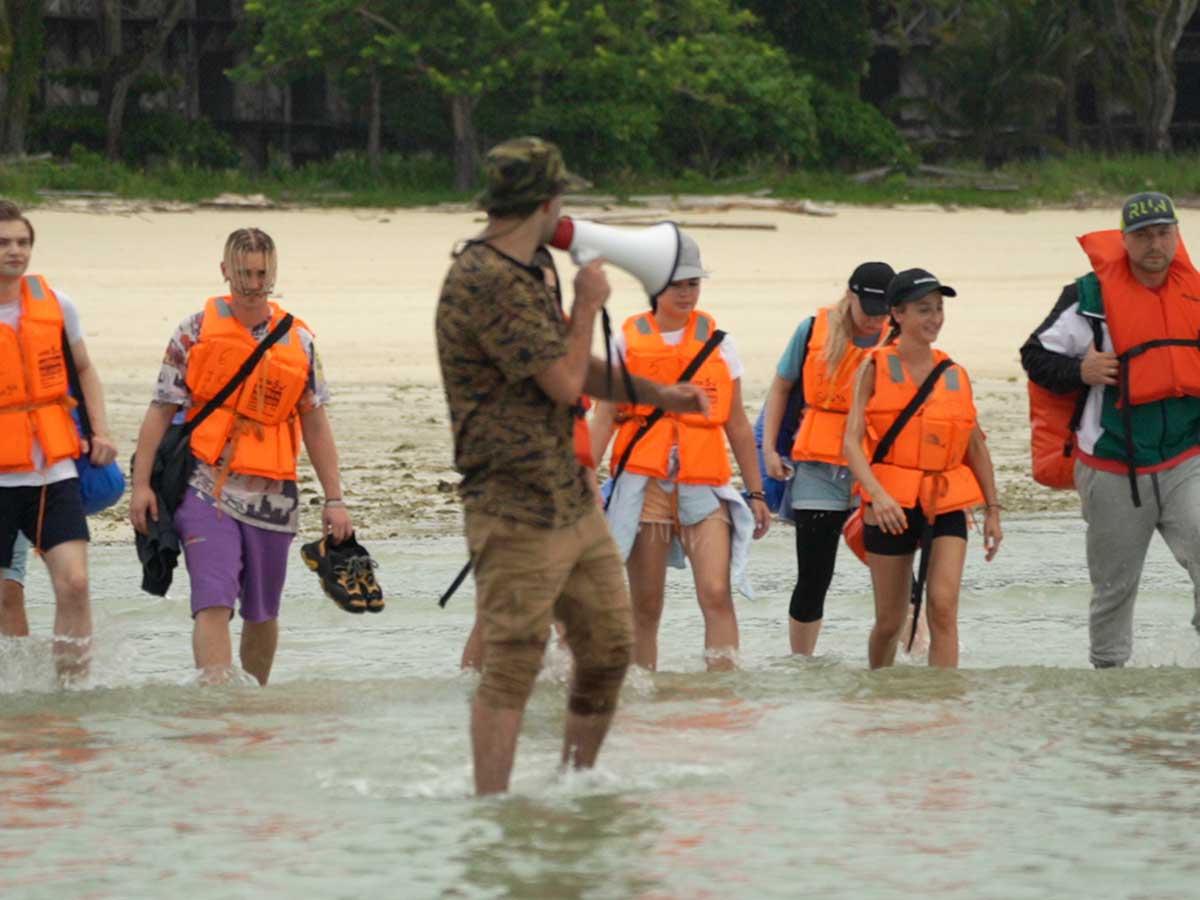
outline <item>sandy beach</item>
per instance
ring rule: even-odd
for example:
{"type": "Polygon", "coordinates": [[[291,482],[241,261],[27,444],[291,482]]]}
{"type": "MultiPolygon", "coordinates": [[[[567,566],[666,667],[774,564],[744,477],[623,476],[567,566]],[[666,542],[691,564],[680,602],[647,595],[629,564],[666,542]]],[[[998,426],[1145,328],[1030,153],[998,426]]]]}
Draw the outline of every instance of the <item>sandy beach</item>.
{"type": "MultiPolygon", "coordinates": [[[[433,337],[434,306],[453,244],[480,229],[476,213],[402,210],[117,212],[31,209],[38,239],[31,271],[44,274],[79,305],[90,351],[106,386],[112,429],[124,460],[131,453],[166,341],[176,324],[222,288],[218,265],[225,236],[234,228],[255,224],[272,234],[281,250],[277,293],[284,304],[312,326],[336,400],[331,412],[341,451],[347,496],[365,539],[453,533],[459,524],[450,438],[433,337]]],[[[972,373],[982,422],[989,435],[1004,504],[1022,512],[1075,508],[1075,494],[1043,490],[1028,477],[1025,388],[1018,347],[1050,309],[1062,285],[1087,270],[1074,236],[1112,225],[1115,211],[1104,209],[1018,213],[926,207],[895,209],[837,207],[830,218],[761,211],[679,214],[687,223],[772,223],[772,230],[694,230],[711,276],[700,301],[734,337],[747,367],[743,388],[749,414],[756,416],[779,356],[798,321],[838,297],[852,268],[864,259],[884,259],[899,269],[920,265],[960,292],[951,302],[940,345],[972,373]]],[[[633,277],[610,269],[613,294],[608,306],[616,323],[644,307],[644,295],[633,277]]],[[[93,521],[97,541],[122,541],[130,535],[124,503],[93,521]]],[[[304,466],[305,494],[317,503],[316,481],[304,466]]],[[[574,265],[561,253],[559,269],[568,281],[574,265]]],[[[317,527],[315,504],[305,520],[305,533],[317,527]]],[[[585,218],[595,209],[567,210],[585,218]]]]}

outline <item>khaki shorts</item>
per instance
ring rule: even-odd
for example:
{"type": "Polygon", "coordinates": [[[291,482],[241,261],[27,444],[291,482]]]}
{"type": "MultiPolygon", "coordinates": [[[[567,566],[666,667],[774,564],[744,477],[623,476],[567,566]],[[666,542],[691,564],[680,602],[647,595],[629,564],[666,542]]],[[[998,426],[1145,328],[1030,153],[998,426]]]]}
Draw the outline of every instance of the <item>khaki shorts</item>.
{"type": "Polygon", "coordinates": [[[702,520],[691,525],[682,525],[678,520],[677,493],[667,493],[654,479],[647,479],[642,509],[639,520],[639,536],[645,533],[650,540],[668,542],[677,534],[686,555],[690,558],[693,554],[705,552],[707,542],[712,539],[712,530],[700,527],[712,520],[717,520],[732,528],[732,521],[725,503],[721,503],[718,508],[702,520]]]}
{"type": "Polygon", "coordinates": [[[600,665],[626,654],[632,643],[632,614],[621,557],[598,504],[572,525],[560,528],[543,528],[487,514],[468,512],[466,516],[467,539],[475,571],[477,613],[484,643],[489,644],[546,643],[555,617],[565,624],[566,638],[577,661],[600,665]]]}

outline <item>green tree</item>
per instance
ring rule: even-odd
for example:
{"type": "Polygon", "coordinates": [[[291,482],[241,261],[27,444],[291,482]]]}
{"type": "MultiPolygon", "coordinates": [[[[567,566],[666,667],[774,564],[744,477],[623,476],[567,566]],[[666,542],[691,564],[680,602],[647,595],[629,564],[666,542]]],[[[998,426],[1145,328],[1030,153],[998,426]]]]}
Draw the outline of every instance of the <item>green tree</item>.
{"type": "Polygon", "coordinates": [[[920,60],[930,85],[929,104],[933,123],[943,132],[959,135],[970,153],[997,164],[1017,152],[1055,144],[1055,115],[1064,90],[1059,68],[1066,37],[1066,11],[1059,0],[1008,0],[1000,2],[977,1],[972,9],[938,31],[939,46],[920,60]]]}
{"type": "Polygon", "coordinates": [[[784,162],[809,161],[815,156],[815,128],[807,80],[794,72],[785,53],[759,36],[754,17],[727,0],[562,0],[539,5],[527,27],[533,38],[514,77],[522,92],[513,104],[522,129],[546,135],[562,144],[572,162],[588,173],[690,167],[712,175],[754,157],[771,157],[784,162]]]}
{"type": "Polygon", "coordinates": [[[799,67],[835,87],[856,93],[871,53],[873,44],[866,0],[806,0],[800,3],[793,0],[746,0],[745,4],[760,20],[773,41],[791,55],[799,67]]]}
{"type": "Polygon", "coordinates": [[[269,77],[293,77],[314,72],[332,73],[343,87],[364,86],[368,94],[368,128],[367,153],[370,169],[376,175],[380,172],[382,152],[382,116],[385,82],[390,75],[404,75],[412,70],[412,59],[393,39],[390,24],[382,16],[392,13],[399,3],[374,0],[251,0],[245,7],[247,19],[258,31],[251,58],[231,73],[234,77],[254,82],[269,77]]]}
{"type": "Polygon", "coordinates": [[[124,6],[120,0],[97,0],[95,14],[102,41],[102,51],[99,69],[100,81],[100,108],[106,113],[106,155],[113,160],[119,159],[128,96],[135,79],[160,58],[168,38],[188,6],[187,0],[162,0],[162,13],[136,44],[128,47],[124,40],[124,6]]]}
{"type": "Polygon", "coordinates": [[[481,101],[503,90],[513,70],[512,58],[521,51],[529,7],[524,0],[509,0],[499,6],[482,0],[255,0],[246,5],[248,17],[260,27],[250,63],[235,71],[240,78],[260,78],[310,67],[318,61],[341,73],[346,80],[369,83],[371,106],[368,154],[376,171],[380,161],[382,93],[389,87],[413,78],[435,90],[444,100],[453,136],[455,186],[463,191],[476,184],[480,151],[474,116],[481,101]]]}
{"type": "Polygon", "coordinates": [[[1200,0],[1094,0],[1090,6],[1091,20],[1099,57],[1105,67],[1098,76],[1107,80],[1106,87],[1129,102],[1140,127],[1146,149],[1159,152],[1168,152],[1173,148],[1169,128],[1174,115],[1178,92],[1175,64],[1176,51],[1184,31],[1200,5],[1200,0]]]}

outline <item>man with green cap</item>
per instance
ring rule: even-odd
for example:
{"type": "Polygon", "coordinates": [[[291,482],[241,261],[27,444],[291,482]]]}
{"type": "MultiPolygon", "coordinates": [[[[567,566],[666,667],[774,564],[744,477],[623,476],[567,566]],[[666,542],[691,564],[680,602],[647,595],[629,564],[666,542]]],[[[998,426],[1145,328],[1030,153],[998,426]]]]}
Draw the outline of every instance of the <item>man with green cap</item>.
{"type": "Polygon", "coordinates": [[[1091,663],[1098,668],[1123,666],[1132,655],[1133,609],[1145,555],[1152,535],[1157,529],[1194,583],[1194,625],[1200,631],[1200,278],[1180,239],[1174,203],[1159,191],[1133,194],[1123,205],[1119,229],[1089,233],[1079,239],[1093,270],[1065,287],[1053,311],[1021,348],[1022,361],[1031,382],[1057,395],[1078,396],[1074,418],[1074,478],[1087,528],[1087,557],[1092,587],[1090,610],[1091,663]]]}
{"type": "MultiPolygon", "coordinates": [[[[489,150],[484,163],[485,189],[478,201],[489,217],[484,232],[457,248],[441,291],[436,316],[437,344],[453,433],[468,546],[475,573],[477,614],[485,648],[482,676],[472,708],[471,723],[476,793],[485,794],[507,790],[524,708],[538,672],[553,618],[563,622],[574,660],[563,749],[563,765],[592,767],[608,728],[631,655],[632,615],[620,556],[574,449],[574,411],[582,394],[629,401],[623,381],[591,354],[594,321],[609,296],[609,285],[599,260],[580,269],[574,280],[574,300],[568,322],[533,255],[552,238],[559,219],[563,193],[587,184],[568,171],[556,145],[530,136],[507,141],[489,150]]],[[[633,378],[638,401],[681,412],[707,412],[704,391],[690,385],[663,386],[633,378]]]]}

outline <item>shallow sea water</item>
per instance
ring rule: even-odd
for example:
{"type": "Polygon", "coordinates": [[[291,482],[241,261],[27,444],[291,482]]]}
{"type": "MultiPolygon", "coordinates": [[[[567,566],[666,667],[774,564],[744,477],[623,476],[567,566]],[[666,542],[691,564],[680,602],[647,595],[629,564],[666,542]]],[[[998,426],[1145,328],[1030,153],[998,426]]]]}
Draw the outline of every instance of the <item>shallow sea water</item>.
{"type": "Polygon", "coordinates": [[[1001,557],[985,566],[976,539],[970,551],[960,618],[962,670],[942,673],[908,662],[878,674],[864,669],[871,605],[866,569],[842,551],[817,659],[787,655],[786,610],[794,569],[790,528],[777,526],[751,559],[757,599],[740,601],[741,670],[729,674],[703,672],[701,622],[685,572],[670,575],[659,673],[632,672],[598,769],[585,774],[556,772],[569,662],[552,647],[526,717],[510,796],[480,801],[471,798],[466,712],[477,679],[456,669],[472,608],[469,584],[444,612],[434,601],[464,559],[461,538],[372,543],[389,607],[379,616],[351,617],[331,605],[296,556],[286,595],[279,655],[270,687],[199,687],[193,682],[185,584],[167,601],[140,594],[132,547],[95,547],[92,556],[98,646],[90,685],[57,691],[50,657],[48,588],[38,563],[30,585],[33,639],[0,639],[0,894],[3,898],[369,896],[452,898],[958,897],[1193,897],[1200,891],[1200,642],[1191,626],[1191,583],[1158,540],[1152,547],[1138,604],[1135,658],[1127,670],[1096,672],[1087,667],[1087,582],[1080,521],[1069,516],[1008,521],[1001,557]]]}

